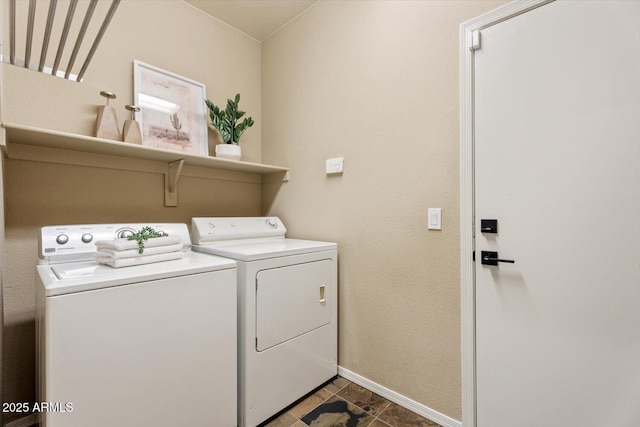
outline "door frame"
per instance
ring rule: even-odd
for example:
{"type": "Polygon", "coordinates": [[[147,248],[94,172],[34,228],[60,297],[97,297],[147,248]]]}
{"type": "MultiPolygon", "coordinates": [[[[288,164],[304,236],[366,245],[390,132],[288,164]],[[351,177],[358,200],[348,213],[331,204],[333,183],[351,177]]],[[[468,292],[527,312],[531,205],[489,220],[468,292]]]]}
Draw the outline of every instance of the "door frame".
{"type": "Polygon", "coordinates": [[[555,0],[518,0],[461,24],[460,29],[460,155],[460,252],[461,288],[461,357],[462,399],[462,427],[476,427],[476,394],[475,299],[475,279],[473,253],[475,249],[474,182],[474,52],[474,44],[482,44],[479,31],[551,2],[555,0]]]}

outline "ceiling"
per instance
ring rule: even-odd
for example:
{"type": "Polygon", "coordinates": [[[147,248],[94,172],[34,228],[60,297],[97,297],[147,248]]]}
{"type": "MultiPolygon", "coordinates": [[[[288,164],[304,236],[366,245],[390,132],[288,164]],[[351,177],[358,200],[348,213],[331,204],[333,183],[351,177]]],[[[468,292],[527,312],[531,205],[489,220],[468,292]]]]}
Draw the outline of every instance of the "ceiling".
{"type": "Polygon", "coordinates": [[[284,25],[319,0],[184,0],[188,3],[210,15],[234,27],[258,41],[263,41],[284,25]]]}

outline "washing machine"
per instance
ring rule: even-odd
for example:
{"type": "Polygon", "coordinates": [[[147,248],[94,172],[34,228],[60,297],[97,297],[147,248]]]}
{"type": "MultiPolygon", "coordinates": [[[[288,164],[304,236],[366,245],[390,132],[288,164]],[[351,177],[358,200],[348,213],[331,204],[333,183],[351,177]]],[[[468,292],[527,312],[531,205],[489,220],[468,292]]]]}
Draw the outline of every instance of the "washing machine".
{"type": "Polygon", "coordinates": [[[33,411],[39,414],[41,427],[114,427],[237,426],[237,394],[236,263],[231,260],[192,252],[187,224],[151,224],[68,225],[44,227],[40,230],[37,275],[38,398],[33,411]],[[182,237],[183,257],[176,260],[119,268],[102,265],[95,261],[96,241],[125,237],[147,225],[157,230],[182,237]]]}
{"type": "Polygon", "coordinates": [[[240,427],[254,427],[283,409],[315,388],[337,375],[337,243],[285,238],[286,228],[278,217],[238,218],[193,218],[191,230],[194,245],[193,250],[237,260],[238,273],[238,331],[239,335],[238,408],[238,419],[240,427]]]}

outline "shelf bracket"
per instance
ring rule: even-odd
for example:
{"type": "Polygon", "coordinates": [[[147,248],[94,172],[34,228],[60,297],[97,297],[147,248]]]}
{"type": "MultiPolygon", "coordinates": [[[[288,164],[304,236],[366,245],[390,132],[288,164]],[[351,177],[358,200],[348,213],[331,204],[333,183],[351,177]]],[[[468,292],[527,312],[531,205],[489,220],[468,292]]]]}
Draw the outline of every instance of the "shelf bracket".
{"type": "Polygon", "coordinates": [[[184,159],[180,159],[172,162],[169,162],[167,172],[165,175],[165,207],[174,207],[178,205],[178,182],[184,163],[184,159]]]}

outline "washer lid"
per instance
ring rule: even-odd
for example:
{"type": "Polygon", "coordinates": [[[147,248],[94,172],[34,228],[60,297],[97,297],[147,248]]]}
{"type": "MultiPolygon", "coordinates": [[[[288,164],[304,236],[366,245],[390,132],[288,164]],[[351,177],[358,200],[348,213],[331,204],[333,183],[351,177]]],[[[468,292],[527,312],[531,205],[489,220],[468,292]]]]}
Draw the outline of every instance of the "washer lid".
{"type": "Polygon", "coordinates": [[[101,289],[116,286],[195,274],[236,268],[236,262],[229,259],[187,251],[182,259],[122,268],[115,268],[90,261],[50,265],[39,265],[37,268],[44,287],[46,296],[52,296],[84,291],[101,289]]]}
{"type": "Polygon", "coordinates": [[[253,261],[271,258],[302,254],[310,253],[328,250],[337,250],[337,244],[330,242],[314,241],[284,238],[265,238],[261,239],[238,240],[219,242],[206,245],[193,245],[192,250],[217,255],[230,258],[241,261],[253,261]]]}

